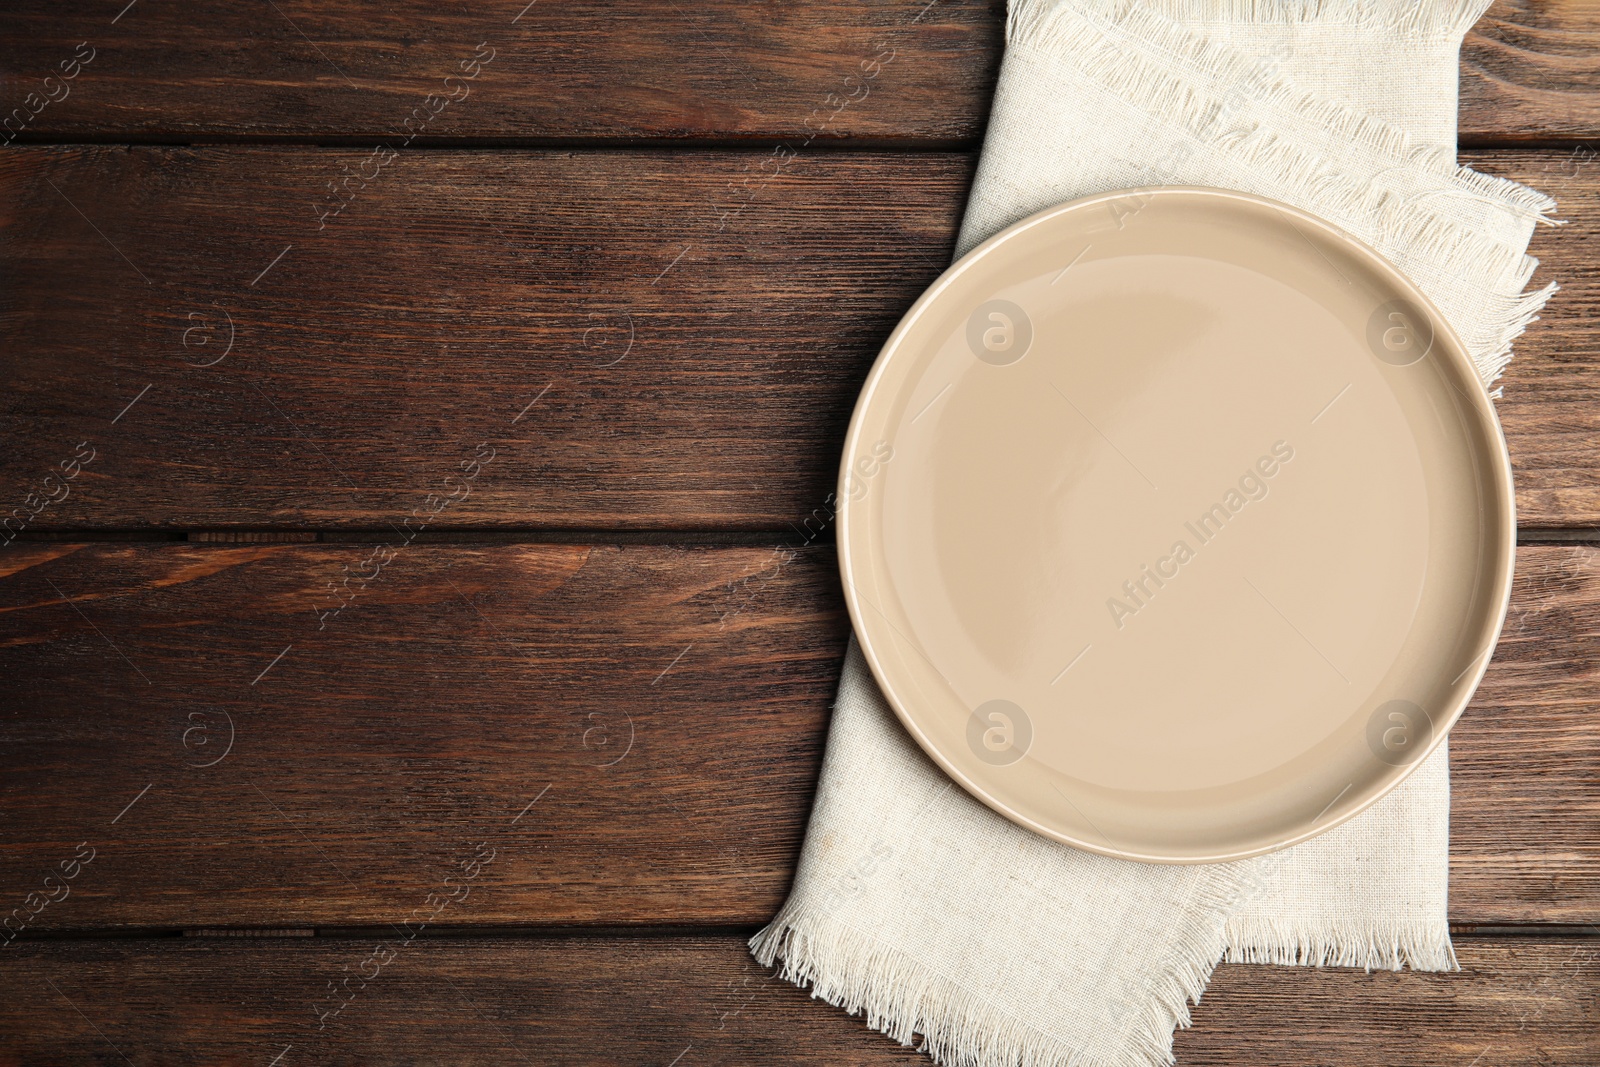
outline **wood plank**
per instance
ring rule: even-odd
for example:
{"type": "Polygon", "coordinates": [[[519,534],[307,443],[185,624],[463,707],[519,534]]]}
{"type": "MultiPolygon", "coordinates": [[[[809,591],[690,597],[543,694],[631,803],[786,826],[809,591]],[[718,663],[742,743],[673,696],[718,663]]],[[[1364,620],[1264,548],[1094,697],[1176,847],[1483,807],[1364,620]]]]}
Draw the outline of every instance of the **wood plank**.
{"type": "Polygon", "coordinates": [[[103,5],[30,1],[8,5],[0,19],[0,69],[18,72],[6,95],[18,104],[87,39],[95,53],[61,98],[33,114],[23,136],[57,138],[349,137],[399,140],[418,130],[427,139],[711,138],[942,141],[975,139],[980,133],[998,67],[1005,5],[995,0],[897,0],[867,4],[828,0],[802,6],[754,5],[722,0],[683,5],[642,0],[528,5],[527,0],[498,0],[465,8],[413,0],[375,6],[277,0],[276,10],[252,5],[142,4],[115,22],[103,5]],[[456,97],[424,123],[404,124],[429,92],[456,97]],[[490,58],[470,84],[443,81],[476,53],[490,58]]]}
{"type": "MultiPolygon", "coordinates": [[[[583,138],[721,138],[976,144],[984,126],[1001,50],[1004,4],[993,0],[910,0],[865,5],[834,0],[794,7],[711,0],[687,7],[643,1],[526,6],[524,0],[501,0],[466,11],[413,0],[376,7],[287,0],[265,10],[252,5],[142,4],[123,12],[84,1],[9,3],[0,19],[0,70],[6,70],[6,106],[21,109],[8,131],[25,139],[401,138],[419,130],[426,140],[490,139],[501,142],[583,138]],[[404,124],[430,91],[458,97],[423,123],[404,124]],[[492,57],[470,86],[443,82],[476,53],[492,57]]],[[[1462,54],[1461,133],[1471,143],[1594,137],[1600,132],[1600,11],[1580,0],[1500,0],[1468,36],[1462,54]]]]}
{"type": "Polygon", "coordinates": [[[1600,795],[1593,786],[1600,778],[1600,546],[1519,546],[1511,607],[1489,670],[1469,709],[1451,733],[1451,916],[1458,922],[1548,921],[1591,922],[1600,911],[1600,795]]]}
{"type": "Polygon", "coordinates": [[[1193,1014],[1194,1028],[1178,1034],[1174,1049],[1182,1067],[1279,1064],[1296,1067],[1311,1064],[1434,1065],[1593,1064],[1600,1053],[1600,1028],[1595,1027],[1595,998],[1600,986],[1600,948],[1593,939],[1535,941],[1456,938],[1460,974],[1365,973],[1339,968],[1318,969],[1221,966],[1193,1014]]]}
{"type": "Polygon", "coordinates": [[[1501,380],[1503,395],[1497,406],[1513,460],[1519,522],[1525,526],[1600,526],[1600,405],[1594,401],[1600,394],[1600,155],[1583,150],[1549,156],[1517,152],[1464,153],[1464,161],[1477,169],[1532,185],[1555,198],[1564,226],[1539,228],[1530,245],[1530,254],[1542,261],[1532,283],[1536,287],[1556,280],[1562,288],[1550,300],[1541,316],[1515,344],[1516,357],[1501,380]]]}
{"type": "Polygon", "coordinates": [[[799,849],[846,627],[826,553],[787,559],[767,548],[403,545],[378,545],[12,546],[0,624],[9,716],[0,721],[6,770],[0,782],[0,884],[29,884],[87,840],[99,855],[64,903],[41,913],[30,925],[302,926],[404,919],[480,841],[500,853],[484,886],[449,922],[752,921],[780,901],[799,849]]]}
{"type": "MultiPolygon", "coordinates": [[[[472,490],[430,521],[436,526],[781,530],[825,501],[849,413],[875,353],[901,313],[947,263],[972,164],[968,155],[802,154],[765,173],[774,156],[748,153],[427,153],[402,156],[319,229],[324,183],[360,166],[366,150],[22,148],[0,157],[0,266],[12,281],[0,295],[0,359],[11,386],[0,399],[0,422],[13,446],[0,455],[0,485],[34,528],[389,528],[432,501],[482,441],[498,451],[472,490]],[[46,506],[43,479],[84,443],[95,455],[66,498],[46,506]]],[[[1541,231],[1534,249],[1565,288],[1520,343],[1501,409],[1518,476],[1520,520],[1531,526],[1600,526],[1600,334],[1600,165],[1557,152],[1471,152],[1471,163],[1554,190],[1570,225],[1541,231]]]]}
{"type": "Polygon", "coordinates": [[[0,356],[12,386],[0,398],[0,423],[17,446],[0,455],[0,479],[12,508],[84,440],[97,452],[70,499],[43,509],[32,526],[389,527],[459,483],[444,483],[483,441],[498,449],[482,478],[434,522],[471,526],[782,528],[824,501],[854,396],[876,349],[904,309],[947,263],[970,166],[965,156],[796,159],[762,189],[764,153],[431,153],[400,158],[319,230],[323,185],[368,155],[363,149],[11,149],[0,158],[0,269],[16,282],[0,294],[0,356]]]}
{"type": "MultiPolygon", "coordinates": [[[[0,1062],[226,1062],[298,1067],[310,1063],[557,1064],[927,1064],[927,1059],[758,968],[735,937],[402,940],[392,933],[367,939],[181,939],[17,944],[0,970],[0,1062]],[[341,1005],[328,990],[347,978],[351,997],[341,1005]]],[[[1219,968],[1195,1015],[1195,1027],[1176,1038],[1180,1067],[1232,1064],[1457,1067],[1470,1063],[1589,1066],[1600,1056],[1600,1035],[1593,1014],[1600,976],[1594,939],[1515,941],[1463,938],[1457,941],[1461,973],[1423,974],[1229,965],[1219,968]]]]}
{"type": "Polygon", "coordinates": [[[1600,127],[1600,8],[1590,0],[1497,0],[1465,39],[1462,46],[1460,136],[1464,142],[1477,143],[1593,138],[1600,127]]]}
{"type": "MultiPolygon", "coordinates": [[[[437,920],[451,926],[535,923],[761,923],[785,895],[804,832],[846,630],[831,550],[736,546],[406,545],[392,544],[19,544],[0,554],[0,670],[7,714],[0,718],[0,882],[24,894],[84,844],[96,854],[63,901],[41,907],[26,928],[321,926],[403,922],[481,842],[497,856],[470,899],[437,920]]],[[[1452,919],[1470,922],[1600,922],[1600,592],[1600,546],[1535,546],[1522,548],[1510,624],[1476,702],[1454,735],[1452,919]]]]}

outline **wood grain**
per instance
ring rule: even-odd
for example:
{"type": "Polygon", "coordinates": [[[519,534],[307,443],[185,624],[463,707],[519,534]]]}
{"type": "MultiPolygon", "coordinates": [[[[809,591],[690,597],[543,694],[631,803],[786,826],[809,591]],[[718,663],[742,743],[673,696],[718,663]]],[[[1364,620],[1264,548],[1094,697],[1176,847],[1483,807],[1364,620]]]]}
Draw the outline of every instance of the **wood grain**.
{"type": "Polygon", "coordinates": [[[1600,736],[1600,547],[1545,545],[1518,548],[1512,604],[1488,673],[1468,710],[1451,733],[1451,915],[1462,922],[1539,921],[1592,922],[1600,906],[1600,736]],[[1572,786],[1552,793],[1552,786],[1571,775],[1572,786]]]}
{"type": "Polygon", "coordinates": [[[777,906],[798,853],[846,626],[825,553],[787,559],[767,548],[404,545],[396,536],[390,545],[14,546],[7,554],[0,645],[7,680],[0,880],[19,894],[86,840],[100,852],[63,904],[43,911],[30,926],[292,926],[403,920],[482,842],[500,854],[481,890],[440,922],[752,922],[777,906]]]}
{"type": "Polygon", "coordinates": [[[16,73],[3,87],[17,104],[86,39],[97,52],[63,98],[34,115],[24,135],[58,139],[332,137],[371,140],[406,136],[405,119],[429,92],[460,92],[442,82],[484,43],[493,55],[469,91],[419,128],[430,141],[607,138],[972,141],[981,131],[998,66],[1004,5],[994,0],[895,0],[865,4],[833,0],[801,6],[743,4],[727,0],[682,4],[634,0],[529,5],[526,0],[497,0],[468,7],[411,0],[377,6],[276,0],[276,8],[249,4],[143,3],[112,25],[113,10],[81,0],[71,3],[28,2],[8,5],[0,24],[0,69],[16,73]],[[836,100],[857,98],[835,116],[836,100]]]}
{"type": "MultiPolygon", "coordinates": [[[[277,1067],[322,1063],[584,1064],[917,1064],[927,1059],[756,967],[739,937],[403,940],[379,933],[368,939],[182,939],[18,944],[0,964],[0,1064],[83,1062],[267,1064],[281,1054],[277,1067]],[[341,1006],[328,988],[347,978],[353,995],[341,1006]],[[362,967],[382,945],[387,965],[362,967]]],[[[1381,973],[1231,965],[1219,968],[1195,1013],[1195,1028],[1176,1035],[1179,1067],[1221,1064],[1461,1067],[1479,1057],[1479,1064],[1589,1067],[1600,1054],[1600,1032],[1593,1024],[1600,968],[1592,938],[1509,942],[1464,937],[1456,942],[1463,970],[1452,974],[1381,973]]]]}
{"type": "Polygon", "coordinates": [[[1479,152],[1463,154],[1472,167],[1534,186],[1557,200],[1562,226],[1538,228],[1528,249],[1541,263],[1531,285],[1540,287],[1553,280],[1561,286],[1541,315],[1515,344],[1516,356],[1500,382],[1504,394],[1496,404],[1513,458],[1519,522],[1525,526],[1600,526],[1600,406],[1593,398],[1600,394],[1600,211],[1600,155],[1582,150],[1550,156],[1510,152],[1479,152]]]}
{"type": "Polygon", "coordinates": [[[965,157],[810,157],[766,178],[763,154],[437,153],[401,158],[319,230],[321,186],[367,154],[319,150],[16,149],[0,158],[0,186],[17,194],[3,210],[4,270],[19,283],[0,296],[4,364],[16,385],[0,401],[0,415],[17,446],[0,461],[0,482],[18,502],[82,440],[100,452],[75,497],[45,511],[33,525],[387,527],[429,501],[483,441],[499,450],[472,493],[436,521],[456,525],[779,529],[824,501],[849,409],[873,352],[904,309],[947,262],[969,166],[965,157]]]}
{"type": "Polygon", "coordinates": [[[1497,0],[1465,39],[1462,46],[1460,136],[1465,143],[1507,143],[1515,141],[1548,141],[1564,138],[1593,139],[1600,128],[1600,7],[1591,0],[1497,0]]]}
{"type": "MultiPolygon", "coordinates": [[[[434,527],[784,529],[826,501],[849,413],[875,353],[902,312],[947,263],[972,164],[966,155],[821,154],[782,159],[763,153],[421,153],[395,159],[337,215],[318,222],[324,183],[361,168],[366,150],[22,148],[0,157],[0,267],[12,282],[0,294],[0,363],[8,377],[0,418],[11,446],[0,455],[4,510],[20,506],[82,441],[97,453],[68,498],[42,509],[29,528],[390,528],[441,496],[481,443],[498,451],[471,492],[431,519],[434,527]]],[[[1600,297],[1600,166],[1559,152],[1472,152],[1471,162],[1555,191],[1569,225],[1540,232],[1534,250],[1565,288],[1520,342],[1500,407],[1519,482],[1519,517],[1527,526],[1600,526],[1600,333],[1591,326],[1600,297]]]]}
{"type": "Polygon", "coordinates": [[[1282,1064],[1286,1067],[1314,1064],[1459,1067],[1469,1064],[1591,1064],[1600,1056],[1600,1028],[1596,1028],[1596,996],[1600,991],[1600,949],[1594,939],[1524,941],[1456,938],[1461,974],[1363,973],[1350,970],[1224,966],[1217,970],[1193,1016],[1194,1029],[1177,1033],[1174,1050],[1182,1067],[1282,1064]]]}
{"type": "MultiPolygon", "coordinates": [[[[406,136],[405,119],[429,92],[458,92],[442,82],[484,43],[494,54],[470,92],[419,127],[425,142],[609,139],[726,139],[976,145],[984,127],[1001,50],[1004,5],[994,0],[908,0],[863,5],[833,0],[796,7],[713,0],[686,6],[637,0],[525,6],[525,0],[501,0],[467,9],[412,0],[375,7],[284,0],[269,8],[245,4],[143,3],[119,15],[122,5],[30,0],[9,4],[0,18],[0,91],[7,109],[22,108],[9,131],[25,140],[166,140],[305,138],[373,140],[406,136]],[[66,86],[44,84],[85,42],[94,56],[66,86]],[[42,105],[44,89],[61,98],[42,105]]],[[[1595,137],[1600,131],[1600,11],[1584,0],[1500,0],[1466,39],[1462,55],[1460,135],[1474,144],[1595,137]]]]}
{"type": "MultiPolygon", "coordinates": [[[[0,883],[21,907],[39,879],[86,843],[97,854],[62,902],[43,907],[27,928],[311,926],[404,922],[482,842],[498,854],[469,900],[436,920],[446,926],[540,923],[761,923],[786,894],[808,814],[846,630],[831,550],[601,545],[401,545],[388,546],[305,544],[14,545],[0,554],[0,676],[8,689],[0,731],[0,883]]],[[[1507,632],[1476,701],[1454,734],[1452,919],[1470,922],[1600,922],[1600,719],[1600,547],[1525,546],[1507,632]]]]}
{"type": "MultiPolygon", "coordinates": [[[[195,4],[20,0],[0,15],[0,305],[0,515],[20,506],[38,543],[0,545],[0,882],[11,927],[70,869],[70,895],[46,904],[0,952],[0,1063],[875,1063],[927,1062],[754,967],[731,928],[764,922],[784,897],[804,832],[847,622],[826,541],[827,500],[845,420],[873,354],[901,312],[946,263],[999,64],[1000,0],[525,4],[195,4]],[[380,977],[319,1030],[332,988],[382,942],[397,952],[380,977]],[[714,926],[701,936],[551,936],[568,924],[714,926]],[[60,941],[55,934],[131,928],[201,935],[60,941]],[[664,529],[730,544],[611,543],[664,529]],[[69,531],[185,540],[76,544],[69,531]],[[18,148],[27,142],[153,143],[169,147],[18,148]],[[733,540],[789,528],[794,551],[733,540]],[[428,544],[459,530],[482,530],[483,544],[428,544]],[[572,543],[495,543],[517,529],[572,543]],[[211,142],[298,142],[298,147],[186,147],[211,142]],[[523,938],[474,936],[490,926],[527,928],[523,938]]],[[[1600,546],[1522,547],[1513,607],[1489,677],[1452,739],[1452,920],[1467,923],[1600,923],[1600,546]]],[[[1600,941],[1459,937],[1460,975],[1221,967],[1177,1046],[1179,1064],[1584,1064],[1599,1062],[1600,941]]],[[[1600,156],[1579,149],[1467,152],[1466,162],[1554,192],[1572,225],[1540,233],[1533,249],[1564,290],[1522,342],[1501,402],[1525,526],[1600,527],[1600,156]]],[[[1499,0],[1462,47],[1461,140],[1472,147],[1568,144],[1600,138],[1600,8],[1587,0],[1499,0]]]]}

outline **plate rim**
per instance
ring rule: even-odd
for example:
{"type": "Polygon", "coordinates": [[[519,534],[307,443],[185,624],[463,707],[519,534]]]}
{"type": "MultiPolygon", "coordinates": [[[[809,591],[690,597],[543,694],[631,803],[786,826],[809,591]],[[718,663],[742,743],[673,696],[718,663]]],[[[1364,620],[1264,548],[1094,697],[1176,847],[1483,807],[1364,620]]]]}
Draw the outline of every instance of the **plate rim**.
{"type": "Polygon", "coordinates": [[[1191,865],[1226,862],[1273,853],[1321,835],[1353,819],[1393,792],[1432,756],[1458,722],[1477,691],[1497,647],[1508,612],[1516,549],[1516,506],[1512,467],[1498,413],[1459,334],[1437,306],[1397,267],[1373,247],[1332,222],[1276,200],[1243,191],[1195,185],[1146,185],[1093,193],[1050,206],[1021,219],[982,241],[945,269],[909,307],[881,347],[857,397],[843,445],[834,491],[838,564],[852,633],[884,698],[921,751],[975,799],[1013,823],[1069,846],[1112,858],[1166,865],[1191,865]],[[854,509],[846,486],[860,444],[866,413],[883,384],[893,352],[929,306],[960,277],[1001,244],[1060,215],[1084,210],[1100,203],[1144,195],[1227,199],[1271,208],[1317,230],[1362,256],[1403,295],[1429,313],[1443,352],[1459,374],[1479,387],[1468,391],[1469,407],[1489,432],[1491,477],[1505,503],[1497,522],[1501,546],[1493,566],[1493,589],[1497,606],[1467,684],[1450,703],[1425,751],[1383,780],[1383,784],[1344,814],[1264,845],[1196,855],[1176,855],[1117,848],[1060,831],[1013,811],[966,775],[929,741],[905,706],[865,633],[864,616],[854,582],[855,561],[851,550],[854,509]]]}

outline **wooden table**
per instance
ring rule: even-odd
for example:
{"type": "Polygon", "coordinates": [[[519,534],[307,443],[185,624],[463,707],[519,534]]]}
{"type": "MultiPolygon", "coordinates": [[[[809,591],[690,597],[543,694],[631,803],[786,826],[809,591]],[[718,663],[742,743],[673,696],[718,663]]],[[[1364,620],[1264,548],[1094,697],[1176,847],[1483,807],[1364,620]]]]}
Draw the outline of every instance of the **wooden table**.
{"type": "MultiPolygon", "coordinates": [[[[754,966],[743,943],[783,899],[802,840],[846,632],[826,506],[847,415],[878,344],[949,257],[999,58],[1002,5],[981,0],[442,2],[13,1],[0,16],[4,119],[0,215],[4,532],[0,576],[0,902],[0,1063],[888,1064],[924,1061],[754,966]],[[847,77],[877,62],[866,96],[847,77]]],[[[1553,193],[1569,225],[1540,232],[1533,251],[1564,288],[1521,341],[1499,405],[1516,470],[1522,528],[1511,616],[1487,680],[1453,738],[1452,915],[1463,972],[1444,976],[1223,966],[1176,1048],[1180,1064],[1597,1064],[1600,1044],[1600,155],[1600,6],[1592,0],[1498,2],[1463,50],[1461,158],[1553,193]]]]}

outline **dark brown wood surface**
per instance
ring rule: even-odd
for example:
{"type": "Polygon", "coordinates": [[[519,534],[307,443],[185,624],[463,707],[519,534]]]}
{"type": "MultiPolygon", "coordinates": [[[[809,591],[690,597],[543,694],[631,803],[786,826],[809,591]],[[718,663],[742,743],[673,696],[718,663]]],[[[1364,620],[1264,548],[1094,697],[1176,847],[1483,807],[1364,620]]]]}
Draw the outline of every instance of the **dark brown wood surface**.
{"type": "MultiPolygon", "coordinates": [[[[484,441],[498,451],[470,492],[432,519],[433,526],[784,530],[827,500],[849,411],[878,347],[909,304],[947,264],[972,164],[969,155],[815,154],[788,159],[776,176],[762,170],[766,153],[436,152],[399,157],[334,216],[319,221],[322,185],[368,156],[348,149],[31,147],[0,156],[0,256],[11,284],[0,291],[0,355],[12,372],[0,411],[16,445],[0,454],[0,480],[17,503],[84,440],[97,452],[72,496],[41,511],[29,528],[390,527],[429,502],[484,441]]],[[[1589,325],[1600,309],[1600,163],[1562,150],[1469,152],[1470,163],[1551,190],[1569,224],[1540,230],[1532,250],[1564,288],[1519,343],[1500,408],[1517,473],[1519,518],[1525,526],[1600,527],[1600,336],[1589,325]]]]}
{"type": "Polygon", "coordinates": [[[385,528],[424,503],[483,441],[499,450],[472,490],[435,520],[443,525],[780,529],[825,501],[852,400],[878,346],[911,301],[947,264],[971,162],[964,156],[814,156],[794,161],[751,202],[738,183],[762,178],[760,153],[440,152],[402,157],[319,230],[321,185],[367,156],[364,151],[257,148],[21,148],[0,157],[8,285],[0,304],[11,384],[0,407],[19,444],[0,458],[0,481],[20,492],[86,438],[99,452],[77,495],[40,515],[34,527],[278,525],[385,528]]]}
{"type": "Polygon", "coordinates": [[[1582,148],[1548,155],[1490,151],[1462,153],[1463,160],[1478,169],[1533,185],[1556,199],[1563,225],[1537,229],[1528,251],[1541,261],[1533,285],[1555,281],[1562,287],[1547,304],[1542,316],[1514,344],[1515,358],[1500,382],[1504,393],[1496,404],[1514,461],[1519,523],[1523,526],[1600,527],[1600,394],[1600,333],[1594,326],[1600,315],[1600,156],[1582,148]]]}
{"type": "Polygon", "coordinates": [[[753,922],[774,910],[787,886],[802,835],[846,627],[828,554],[811,552],[789,561],[767,547],[677,548],[570,545],[406,545],[393,536],[389,545],[16,545],[0,561],[7,570],[1,673],[18,680],[4,721],[0,885],[25,884],[86,838],[102,853],[63,904],[40,914],[31,927],[309,925],[402,921],[479,841],[501,850],[485,889],[440,922],[753,922]]]}
{"type": "Polygon", "coordinates": [[[1459,129],[1463,143],[1547,142],[1576,138],[1593,139],[1600,130],[1600,6],[1592,0],[1497,0],[1464,40],[1461,57],[1461,109],[1459,129]]]}
{"type": "MultiPolygon", "coordinates": [[[[416,1],[358,6],[292,0],[256,5],[145,2],[134,4],[30,0],[9,4],[0,20],[0,82],[7,108],[24,106],[30,91],[60,98],[28,107],[10,132],[19,139],[192,141],[249,138],[372,140],[418,134],[425,144],[487,138],[502,143],[596,138],[758,140],[975,145],[983,130],[998,65],[1005,5],[994,0],[899,0],[873,3],[753,4],[733,0],[534,3],[518,0],[459,6],[416,1]],[[467,95],[445,80],[482,46],[492,57],[467,95]],[[422,125],[404,122],[430,91],[460,96],[422,125]],[[86,43],[92,58],[65,87],[43,84],[86,43]],[[863,61],[880,67],[862,97],[863,61]]],[[[1500,0],[1467,38],[1462,56],[1460,133],[1469,144],[1600,136],[1600,11],[1584,0],[1500,0]]]]}
{"type": "MultiPolygon", "coordinates": [[[[0,785],[0,885],[23,886],[86,840],[99,855],[65,901],[42,910],[29,929],[258,925],[298,927],[402,922],[473,845],[487,841],[500,857],[468,904],[441,917],[445,925],[638,922],[759,923],[782,902],[803,835],[846,630],[831,548],[412,544],[15,545],[0,557],[0,674],[16,680],[0,737],[9,765],[0,785]]],[[[1520,549],[1511,620],[1481,690],[1453,737],[1451,917],[1460,922],[1600,922],[1600,722],[1600,548],[1551,544],[1520,549]]]]}
{"type": "MultiPolygon", "coordinates": [[[[364,938],[174,939],[152,942],[41,942],[15,948],[0,963],[0,1030],[13,1039],[0,1049],[0,1063],[250,1064],[289,1067],[329,1063],[468,1064],[834,1065],[917,1064],[929,1061],[758,968],[738,937],[493,939],[404,939],[394,931],[377,931],[364,938]]],[[[1346,1065],[1590,1067],[1600,1056],[1594,1001],[1600,994],[1600,954],[1593,939],[1494,940],[1468,937],[1457,939],[1461,973],[1426,974],[1222,966],[1194,1014],[1195,1028],[1177,1034],[1176,1055],[1181,1067],[1346,1065]]]]}
{"type": "MultiPolygon", "coordinates": [[[[187,0],[19,0],[0,11],[0,427],[0,764],[0,911],[0,998],[0,1064],[637,1063],[927,1063],[755,966],[742,942],[783,900],[804,833],[846,630],[826,523],[837,449],[857,388],[888,329],[948,260],[1000,59],[1000,0],[878,0],[790,5],[666,0],[203,4],[187,0]],[[334,984],[361,972],[381,943],[394,959],[335,1016],[334,984]]],[[[1223,966],[1176,1046],[1180,1065],[1600,1064],[1600,280],[1600,5],[1590,0],[1498,0],[1462,47],[1462,161],[1551,192],[1569,224],[1537,233],[1532,250],[1563,289],[1521,340],[1498,405],[1514,460],[1523,540],[1507,628],[1481,691],[1452,736],[1451,913],[1464,970],[1451,976],[1223,966]]]]}

